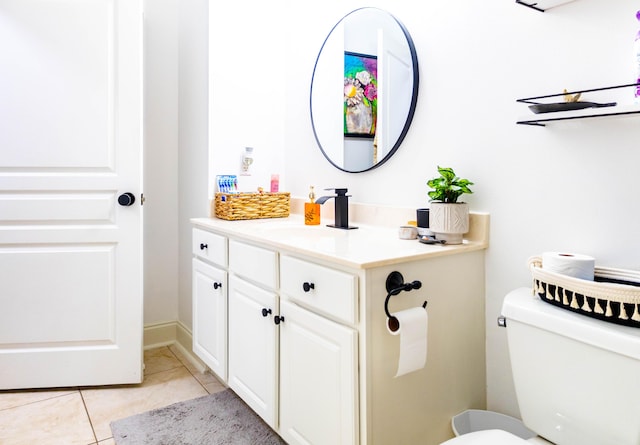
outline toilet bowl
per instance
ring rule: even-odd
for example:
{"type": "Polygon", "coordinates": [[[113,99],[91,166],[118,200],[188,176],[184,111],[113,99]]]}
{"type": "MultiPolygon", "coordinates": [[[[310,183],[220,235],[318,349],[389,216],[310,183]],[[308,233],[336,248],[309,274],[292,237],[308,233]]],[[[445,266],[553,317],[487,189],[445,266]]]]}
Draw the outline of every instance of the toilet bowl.
{"type": "Polygon", "coordinates": [[[503,430],[494,429],[488,430],[478,431],[462,435],[442,443],[441,445],[554,445],[549,442],[539,437],[535,437],[528,439],[524,439],[503,430]]]}
{"type": "Polygon", "coordinates": [[[494,429],[492,430],[486,430],[465,434],[449,440],[440,445],[531,445],[529,441],[502,430],[494,429]]]}

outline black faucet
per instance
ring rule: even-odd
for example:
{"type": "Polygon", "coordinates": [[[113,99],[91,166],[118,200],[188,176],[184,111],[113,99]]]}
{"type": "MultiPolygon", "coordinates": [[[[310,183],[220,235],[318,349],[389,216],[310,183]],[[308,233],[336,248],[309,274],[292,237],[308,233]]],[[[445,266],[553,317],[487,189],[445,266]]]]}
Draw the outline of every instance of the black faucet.
{"type": "Polygon", "coordinates": [[[337,188],[333,189],[324,189],[327,190],[335,190],[336,195],[332,196],[323,196],[317,199],[315,203],[323,204],[328,200],[335,197],[335,216],[333,225],[327,225],[328,227],[332,227],[344,229],[357,229],[357,227],[349,226],[348,217],[348,197],[351,195],[346,195],[347,191],[347,188],[337,188]]]}

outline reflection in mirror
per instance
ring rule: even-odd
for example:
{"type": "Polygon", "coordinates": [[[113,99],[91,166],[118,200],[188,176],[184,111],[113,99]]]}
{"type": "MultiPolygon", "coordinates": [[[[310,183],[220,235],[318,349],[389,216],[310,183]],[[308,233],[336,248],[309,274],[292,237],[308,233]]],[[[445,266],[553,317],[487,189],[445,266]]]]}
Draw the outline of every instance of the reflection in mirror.
{"type": "Polygon", "coordinates": [[[310,99],[311,119],[316,140],[326,158],[336,167],[347,172],[363,172],[377,167],[389,159],[399,147],[410,126],[416,106],[419,78],[416,51],[408,31],[397,19],[387,12],[376,8],[364,7],[349,13],[336,24],[327,37],[318,55],[312,79],[310,99]]]}

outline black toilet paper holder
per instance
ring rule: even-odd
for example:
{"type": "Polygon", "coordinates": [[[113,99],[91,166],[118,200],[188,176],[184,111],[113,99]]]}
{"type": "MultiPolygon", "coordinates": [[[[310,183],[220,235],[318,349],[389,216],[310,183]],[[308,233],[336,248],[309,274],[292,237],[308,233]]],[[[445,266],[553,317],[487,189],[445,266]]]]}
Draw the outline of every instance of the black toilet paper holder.
{"type": "MultiPolygon", "coordinates": [[[[386,280],[386,289],[388,293],[385,300],[384,307],[385,313],[388,319],[388,324],[390,329],[395,332],[399,327],[399,323],[396,317],[395,317],[389,312],[388,305],[390,297],[398,294],[403,291],[410,291],[415,289],[419,289],[422,287],[422,283],[418,280],[405,284],[403,275],[399,271],[394,271],[389,274],[386,280]]],[[[424,301],[422,307],[426,309],[427,301],[424,301]]]]}

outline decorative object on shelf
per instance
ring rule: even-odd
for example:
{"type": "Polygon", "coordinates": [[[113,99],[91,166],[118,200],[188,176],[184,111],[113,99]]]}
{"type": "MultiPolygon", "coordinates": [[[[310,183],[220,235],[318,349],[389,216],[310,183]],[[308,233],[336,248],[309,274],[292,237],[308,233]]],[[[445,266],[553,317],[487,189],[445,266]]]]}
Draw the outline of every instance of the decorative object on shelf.
{"type": "Polygon", "coordinates": [[[583,93],[611,90],[620,88],[637,87],[637,83],[618,85],[614,86],[581,90],[577,91],[559,93],[518,99],[517,102],[522,103],[531,104],[530,109],[535,113],[546,113],[563,111],[566,112],[589,108],[606,108],[616,106],[612,110],[594,111],[591,113],[581,113],[577,114],[563,113],[555,115],[532,118],[517,121],[517,124],[537,126],[545,126],[548,122],[569,120],[590,118],[612,116],[620,116],[640,114],[640,110],[637,106],[629,107],[619,107],[616,103],[572,102],[542,103],[541,100],[562,97],[571,99],[580,98],[583,93]]]}
{"type": "Polygon", "coordinates": [[[582,93],[580,92],[576,94],[575,95],[568,92],[566,88],[563,91],[564,97],[564,101],[567,102],[578,102],[580,98],[582,93]]]}
{"type": "Polygon", "coordinates": [[[567,102],[544,104],[539,104],[529,105],[529,109],[536,114],[553,112],[579,110],[589,108],[599,108],[616,106],[617,102],[604,103],[600,103],[581,101],[576,102],[567,102]]]}
{"type": "MultiPolygon", "coordinates": [[[[635,36],[634,45],[635,58],[636,70],[636,86],[634,89],[635,104],[640,104],[640,28],[635,36]]],[[[640,9],[636,14],[636,18],[640,23],[640,9]]]]}
{"type": "Polygon", "coordinates": [[[608,107],[617,105],[617,102],[603,103],[597,103],[593,102],[579,101],[579,100],[583,92],[578,92],[574,94],[567,91],[567,89],[564,89],[563,93],[564,101],[565,102],[545,104],[534,104],[529,106],[529,109],[536,114],[552,112],[577,110],[581,109],[590,108],[608,107]]]}
{"type": "Polygon", "coordinates": [[[452,168],[438,166],[439,177],[428,180],[427,184],[432,190],[427,194],[431,199],[429,217],[430,229],[435,233],[437,240],[442,240],[449,244],[462,244],[463,234],[469,231],[469,208],[467,203],[457,201],[462,194],[473,194],[469,186],[475,184],[467,179],[459,178],[452,168]]]}
{"type": "Polygon", "coordinates": [[[543,301],[583,315],[613,323],[640,328],[640,272],[636,271],[601,267],[594,267],[594,280],[586,280],[565,275],[544,269],[542,265],[542,256],[535,256],[530,258],[528,262],[533,278],[533,291],[543,301]]]}

